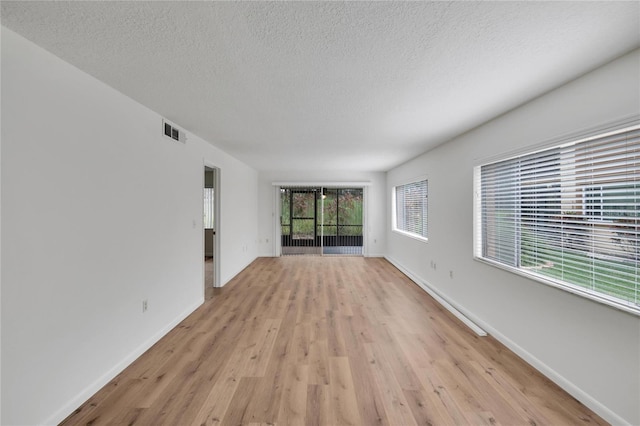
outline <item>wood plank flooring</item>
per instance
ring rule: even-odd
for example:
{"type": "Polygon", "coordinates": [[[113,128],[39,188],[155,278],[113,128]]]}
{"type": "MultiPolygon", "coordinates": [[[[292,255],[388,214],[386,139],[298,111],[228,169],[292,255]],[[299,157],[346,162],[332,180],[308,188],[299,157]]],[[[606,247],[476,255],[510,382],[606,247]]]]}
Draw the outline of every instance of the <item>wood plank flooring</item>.
{"type": "Polygon", "coordinates": [[[354,257],[287,257],[258,259],[223,288],[212,291],[208,301],[65,420],[64,425],[371,425],[532,425],[603,424],[607,423],[490,337],[478,337],[384,259],[354,257]]]}

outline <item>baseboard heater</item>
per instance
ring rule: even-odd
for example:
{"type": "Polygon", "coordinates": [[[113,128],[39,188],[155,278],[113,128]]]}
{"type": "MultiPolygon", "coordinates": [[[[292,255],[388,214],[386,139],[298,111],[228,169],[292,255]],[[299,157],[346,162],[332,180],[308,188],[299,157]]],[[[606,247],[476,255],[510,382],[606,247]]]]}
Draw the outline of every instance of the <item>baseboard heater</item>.
{"type": "Polygon", "coordinates": [[[436,291],[426,283],[421,280],[392,259],[385,257],[386,259],[406,276],[425,291],[441,305],[466,325],[479,336],[483,337],[487,336],[487,332],[466,316],[456,308],[436,291]]]}

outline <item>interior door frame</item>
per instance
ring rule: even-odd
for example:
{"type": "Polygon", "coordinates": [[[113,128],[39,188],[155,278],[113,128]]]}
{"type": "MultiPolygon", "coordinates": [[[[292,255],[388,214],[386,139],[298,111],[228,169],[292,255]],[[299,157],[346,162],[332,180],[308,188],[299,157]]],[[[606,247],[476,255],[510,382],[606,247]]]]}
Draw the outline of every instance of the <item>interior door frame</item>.
{"type": "MultiPolygon", "coordinates": [[[[220,248],[221,244],[221,219],[220,215],[221,209],[221,168],[205,160],[203,161],[202,172],[203,174],[201,194],[204,194],[205,183],[204,182],[204,175],[206,168],[213,169],[214,175],[214,237],[213,241],[214,245],[213,268],[214,268],[213,287],[216,288],[221,286],[220,275],[222,253],[220,248]]],[[[202,253],[201,251],[203,277],[202,279],[204,291],[206,285],[205,280],[205,251],[204,228],[204,222],[201,218],[202,253]]],[[[201,212],[204,212],[204,196],[201,196],[202,203],[201,212]]]]}

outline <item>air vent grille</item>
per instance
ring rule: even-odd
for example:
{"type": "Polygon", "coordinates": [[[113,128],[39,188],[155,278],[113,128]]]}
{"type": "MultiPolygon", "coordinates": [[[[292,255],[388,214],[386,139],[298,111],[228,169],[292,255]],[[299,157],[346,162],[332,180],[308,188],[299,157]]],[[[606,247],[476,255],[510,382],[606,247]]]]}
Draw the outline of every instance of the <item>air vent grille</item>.
{"type": "Polygon", "coordinates": [[[176,141],[182,142],[185,143],[184,132],[174,126],[166,121],[163,120],[163,133],[165,136],[170,138],[176,141]]]}

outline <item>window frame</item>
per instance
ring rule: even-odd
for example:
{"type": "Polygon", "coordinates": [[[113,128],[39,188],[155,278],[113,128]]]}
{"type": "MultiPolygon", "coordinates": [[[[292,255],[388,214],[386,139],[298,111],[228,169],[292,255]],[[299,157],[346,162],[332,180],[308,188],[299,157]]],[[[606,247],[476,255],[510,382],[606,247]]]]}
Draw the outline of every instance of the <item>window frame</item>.
{"type": "Polygon", "coordinates": [[[203,226],[204,230],[215,230],[215,211],[214,207],[215,193],[215,188],[211,187],[204,187],[203,190],[204,197],[203,226]]]}
{"type": "Polygon", "coordinates": [[[427,176],[420,176],[420,177],[405,181],[392,187],[392,222],[391,227],[393,232],[415,239],[422,242],[428,242],[429,238],[428,226],[429,208],[429,181],[427,176]],[[415,184],[421,182],[425,182],[426,188],[426,206],[422,208],[426,211],[426,235],[417,234],[398,227],[398,220],[397,213],[398,209],[397,202],[397,188],[415,184]]]}
{"type": "MultiPolygon", "coordinates": [[[[563,148],[568,145],[573,145],[603,138],[615,134],[640,130],[640,122],[635,118],[634,120],[606,128],[592,128],[588,133],[559,139],[505,155],[490,158],[475,166],[473,173],[474,192],[473,221],[473,259],[478,261],[515,274],[612,307],[635,315],[640,316],[640,305],[629,301],[559,279],[538,273],[533,270],[523,269],[522,265],[511,266],[498,260],[489,259],[483,255],[483,229],[482,198],[482,167],[531,155],[541,154],[555,148],[563,148]]],[[[587,218],[589,222],[597,222],[601,223],[612,222],[600,217],[595,216],[587,218]]],[[[602,209],[602,185],[591,185],[600,189],[600,206],[602,209]]],[[[582,213],[586,218],[588,209],[585,196],[585,202],[582,213]]],[[[515,241],[516,247],[522,241],[515,241]]],[[[518,201],[522,203],[522,197],[518,201]]]]}

